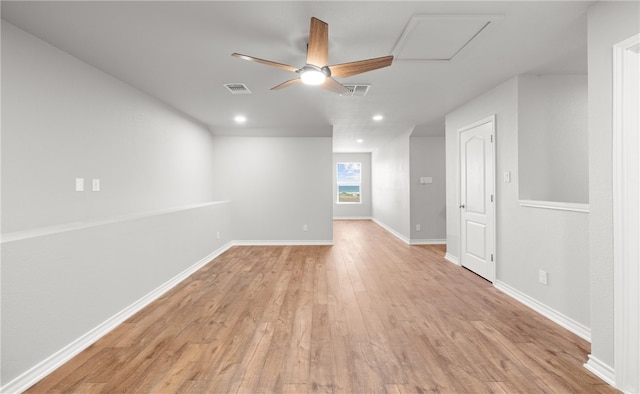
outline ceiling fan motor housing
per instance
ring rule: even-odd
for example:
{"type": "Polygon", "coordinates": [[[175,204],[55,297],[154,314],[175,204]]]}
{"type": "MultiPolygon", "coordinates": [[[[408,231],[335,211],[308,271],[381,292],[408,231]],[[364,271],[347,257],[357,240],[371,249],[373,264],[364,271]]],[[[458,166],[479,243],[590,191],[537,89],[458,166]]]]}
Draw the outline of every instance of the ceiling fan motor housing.
{"type": "Polygon", "coordinates": [[[322,73],[327,77],[331,77],[331,71],[328,66],[319,67],[315,65],[311,64],[306,64],[306,65],[296,71],[296,72],[301,74],[310,71],[317,71],[322,73]]]}

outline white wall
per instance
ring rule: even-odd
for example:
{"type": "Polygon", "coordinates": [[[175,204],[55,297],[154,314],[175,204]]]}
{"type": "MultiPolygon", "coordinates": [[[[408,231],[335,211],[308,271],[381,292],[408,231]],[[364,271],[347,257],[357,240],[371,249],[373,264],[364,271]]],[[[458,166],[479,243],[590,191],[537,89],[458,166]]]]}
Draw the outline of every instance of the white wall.
{"type": "Polygon", "coordinates": [[[589,153],[589,169],[590,217],[589,230],[591,242],[589,246],[590,255],[591,311],[592,320],[591,329],[592,339],[591,356],[611,369],[614,365],[614,321],[613,261],[612,172],[612,45],[640,32],[640,4],[636,2],[598,2],[588,10],[588,63],[589,153]]]}
{"type": "Polygon", "coordinates": [[[410,139],[410,155],[411,231],[411,243],[429,243],[444,242],[446,235],[446,189],[445,166],[445,136],[421,137],[412,137],[410,139]],[[425,184],[420,183],[420,177],[428,177],[432,178],[433,183],[425,184]],[[415,229],[419,223],[420,230],[415,229]]]}
{"type": "Polygon", "coordinates": [[[367,219],[371,217],[372,208],[371,203],[372,199],[371,176],[371,153],[333,153],[333,217],[336,219],[346,218],[351,219],[363,218],[367,219]],[[338,204],[337,201],[336,167],[338,162],[360,162],[362,166],[361,169],[361,204],[338,204]]]}
{"type": "Polygon", "coordinates": [[[210,133],[203,127],[154,99],[50,46],[3,21],[2,44],[2,90],[3,162],[12,164],[3,172],[3,233],[78,221],[98,220],[106,217],[185,204],[209,201],[213,194],[212,182],[201,179],[210,179],[213,160],[209,152],[214,143],[210,133]],[[74,193],[74,181],[76,177],[101,179],[102,189],[99,193],[74,193]]]}
{"type": "Polygon", "coordinates": [[[374,220],[406,242],[410,241],[410,137],[412,130],[407,130],[395,136],[372,154],[372,215],[374,220]]]}
{"type": "Polygon", "coordinates": [[[518,102],[519,184],[519,199],[524,200],[536,200],[558,202],[580,203],[584,204],[589,203],[587,109],[587,75],[524,75],[519,77],[518,102]]]}
{"type": "Polygon", "coordinates": [[[2,319],[2,366],[0,386],[5,386],[30,369],[224,246],[231,238],[228,204],[214,204],[213,138],[206,128],[148,96],[3,21],[2,26],[2,319]],[[101,178],[101,192],[74,192],[75,177],[101,178]]]}
{"type": "Polygon", "coordinates": [[[218,200],[232,200],[233,233],[235,240],[248,242],[255,241],[299,243],[332,243],[333,196],[332,191],[332,138],[270,138],[248,137],[216,137],[212,153],[215,163],[214,177],[216,186],[215,196],[218,200]],[[308,231],[303,232],[303,225],[308,225],[308,231]]]}
{"type": "Polygon", "coordinates": [[[496,115],[496,169],[497,175],[496,190],[497,240],[496,262],[497,270],[496,281],[513,290],[511,295],[526,297],[559,314],[576,327],[587,329],[590,323],[588,254],[589,246],[589,216],[584,213],[523,207],[518,202],[518,78],[514,78],[499,86],[448,114],[446,118],[447,203],[447,252],[457,260],[460,252],[459,217],[458,129],[492,115],[496,115]],[[550,276],[548,286],[538,283],[538,269],[546,270],[550,276]],[[502,174],[511,171],[512,183],[502,183],[502,174]]]}

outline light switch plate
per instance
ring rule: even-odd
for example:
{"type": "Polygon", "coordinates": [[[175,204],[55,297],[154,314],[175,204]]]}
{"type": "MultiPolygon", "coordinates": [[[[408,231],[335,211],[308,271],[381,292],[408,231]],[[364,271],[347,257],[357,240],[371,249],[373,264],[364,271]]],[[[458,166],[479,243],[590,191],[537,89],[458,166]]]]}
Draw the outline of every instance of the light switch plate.
{"type": "Polygon", "coordinates": [[[92,191],[96,192],[100,191],[100,179],[92,179],[92,191]]]}
{"type": "Polygon", "coordinates": [[[80,192],[84,191],[84,178],[75,178],[75,191],[80,192]]]}
{"type": "Polygon", "coordinates": [[[421,177],[420,179],[420,183],[423,184],[429,184],[433,183],[433,178],[431,177],[421,177]]]}
{"type": "Polygon", "coordinates": [[[539,270],[538,275],[538,281],[542,284],[547,285],[548,283],[548,274],[547,272],[543,270],[539,270]]]}

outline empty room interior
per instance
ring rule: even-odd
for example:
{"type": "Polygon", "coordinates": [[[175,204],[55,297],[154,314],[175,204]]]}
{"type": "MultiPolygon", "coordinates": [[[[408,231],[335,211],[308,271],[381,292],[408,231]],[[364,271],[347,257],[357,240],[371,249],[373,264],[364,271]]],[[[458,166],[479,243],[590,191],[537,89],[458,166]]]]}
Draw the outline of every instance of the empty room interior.
{"type": "Polygon", "coordinates": [[[1,1],[1,154],[0,393],[58,393],[169,392],[233,393],[611,392],[640,393],[640,181],[638,117],[640,82],[640,1],[9,1],[1,1]]]}

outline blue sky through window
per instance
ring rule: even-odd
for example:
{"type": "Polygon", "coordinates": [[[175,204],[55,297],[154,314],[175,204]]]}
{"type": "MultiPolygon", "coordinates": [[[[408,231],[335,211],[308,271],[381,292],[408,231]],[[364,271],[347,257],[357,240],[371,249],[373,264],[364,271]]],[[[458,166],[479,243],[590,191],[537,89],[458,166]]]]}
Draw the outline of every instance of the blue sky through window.
{"type": "Polygon", "coordinates": [[[361,181],[361,163],[351,162],[353,163],[337,163],[337,184],[354,184],[359,185],[361,181]]]}
{"type": "Polygon", "coordinates": [[[339,162],[337,165],[337,188],[338,194],[337,199],[337,203],[353,203],[357,204],[361,203],[360,187],[361,179],[361,163],[357,162],[339,162]]]}

